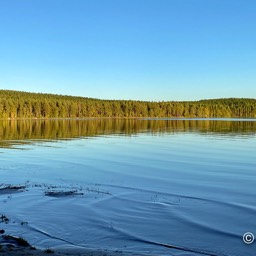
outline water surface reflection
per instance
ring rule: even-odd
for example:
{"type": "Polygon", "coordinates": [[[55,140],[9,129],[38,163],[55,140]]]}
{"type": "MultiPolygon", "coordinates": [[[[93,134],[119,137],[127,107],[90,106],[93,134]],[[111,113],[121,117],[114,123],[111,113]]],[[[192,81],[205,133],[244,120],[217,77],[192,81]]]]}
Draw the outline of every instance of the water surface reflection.
{"type": "Polygon", "coordinates": [[[183,133],[196,133],[202,135],[211,135],[216,134],[220,136],[238,136],[248,138],[256,135],[256,122],[253,120],[231,119],[216,120],[204,119],[177,120],[169,119],[74,119],[59,119],[57,120],[0,120],[0,147],[8,148],[16,145],[29,144],[39,140],[48,141],[66,139],[72,139],[84,137],[90,137],[106,135],[120,135],[129,136],[144,133],[149,133],[152,135],[170,134],[183,133]]]}

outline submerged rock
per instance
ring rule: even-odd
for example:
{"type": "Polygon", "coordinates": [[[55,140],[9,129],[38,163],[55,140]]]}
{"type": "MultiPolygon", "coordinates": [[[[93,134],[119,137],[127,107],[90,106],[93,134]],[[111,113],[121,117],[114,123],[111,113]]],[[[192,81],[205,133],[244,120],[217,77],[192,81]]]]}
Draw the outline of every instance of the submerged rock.
{"type": "Polygon", "coordinates": [[[12,193],[23,192],[26,188],[26,186],[22,185],[1,185],[0,188],[0,194],[8,194],[12,193]]]}
{"type": "Polygon", "coordinates": [[[71,190],[73,191],[46,191],[45,194],[46,196],[57,197],[75,196],[80,195],[84,195],[84,193],[77,192],[76,190],[71,190]]]}

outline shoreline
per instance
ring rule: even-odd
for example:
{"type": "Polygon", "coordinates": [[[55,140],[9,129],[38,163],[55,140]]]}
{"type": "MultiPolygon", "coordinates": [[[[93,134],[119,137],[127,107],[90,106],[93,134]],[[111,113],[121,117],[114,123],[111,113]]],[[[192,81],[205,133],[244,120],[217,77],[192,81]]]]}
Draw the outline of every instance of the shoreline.
{"type": "Polygon", "coordinates": [[[117,251],[105,251],[84,249],[82,250],[78,249],[60,250],[62,249],[57,250],[45,249],[46,250],[35,249],[20,247],[4,247],[0,245],[0,255],[3,256],[44,256],[48,255],[57,256],[141,256],[144,254],[133,254],[125,253],[117,251]]]}
{"type": "Polygon", "coordinates": [[[47,118],[43,117],[39,118],[34,117],[32,118],[0,118],[0,121],[28,121],[26,120],[33,121],[39,121],[44,120],[42,121],[67,120],[78,120],[76,121],[83,120],[115,120],[115,119],[119,120],[123,119],[127,120],[131,119],[132,120],[168,120],[172,121],[185,120],[204,121],[202,120],[217,121],[234,121],[238,120],[251,121],[255,121],[256,117],[91,117],[71,118],[67,117],[65,118],[61,118],[57,117],[47,118]]]}
{"type": "MultiPolygon", "coordinates": [[[[81,256],[133,256],[146,255],[144,254],[138,254],[134,252],[124,252],[117,248],[105,249],[103,245],[101,249],[93,249],[84,247],[74,246],[69,246],[50,248],[51,247],[43,248],[37,248],[32,245],[26,240],[21,236],[16,236],[16,234],[10,234],[3,225],[7,225],[10,223],[16,223],[16,221],[11,219],[10,217],[2,213],[0,215],[0,224],[0,256],[43,256],[47,255],[60,256],[70,256],[74,255],[81,256]]],[[[21,193],[26,192],[28,188],[27,184],[23,185],[16,185],[0,184],[0,195],[12,195],[16,193],[21,193]]],[[[54,191],[48,189],[44,193],[45,196],[57,197],[81,196],[85,194],[81,192],[76,190],[69,190],[65,191],[61,190],[54,191]]],[[[21,221],[23,222],[17,223],[23,226],[29,223],[21,221]]],[[[102,192],[103,194],[108,193],[106,192],[102,192]]],[[[98,190],[95,192],[100,193],[98,190]]]]}
{"type": "Polygon", "coordinates": [[[4,235],[0,235],[0,255],[3,256],[44,256],[48,255],[57,256],[142,256],[142,255],[146,256],[145,254],[141,254],[125,252],[117,250],[110,251],[110,250],[99,249],[73,248],[62,248],[54,249],[48,248],[44,249],[39,249],[32,246],[25,240],[14,236],[4,235]]]}

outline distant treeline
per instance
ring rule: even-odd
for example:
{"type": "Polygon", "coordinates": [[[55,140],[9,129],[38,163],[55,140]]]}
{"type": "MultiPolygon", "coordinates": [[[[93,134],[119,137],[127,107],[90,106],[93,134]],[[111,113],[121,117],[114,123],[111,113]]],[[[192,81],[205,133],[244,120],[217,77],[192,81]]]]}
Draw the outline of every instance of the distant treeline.
{"type": "Polygon", "coordinates": [[[256,117],[256,99],[240,99],[234,98],[194,101],[174,102],[176,101],[162,102],[136,101],[130,100],[103,100],[88,98],[68,96],[24,92],[5,90],[0,90],[0,118],[72,118],[95,117],[151,117],[198,118],[212,118],[210,117],[227,118],[245,118],[256,117]]]}

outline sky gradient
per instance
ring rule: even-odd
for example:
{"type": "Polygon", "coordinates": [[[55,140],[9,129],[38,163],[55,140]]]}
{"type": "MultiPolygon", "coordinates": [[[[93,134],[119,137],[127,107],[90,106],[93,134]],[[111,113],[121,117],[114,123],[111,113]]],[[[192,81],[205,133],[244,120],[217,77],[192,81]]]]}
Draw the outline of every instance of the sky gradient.
{"type": "Polygon", "coordinates": [[[193,100],[230,97],[243,97],[256,98],[256,0],[35,0],[0,0],[0,89],[7,89],[81,96],[105,99],[135,99],[160,101],[175,100],[193,100]]]}

